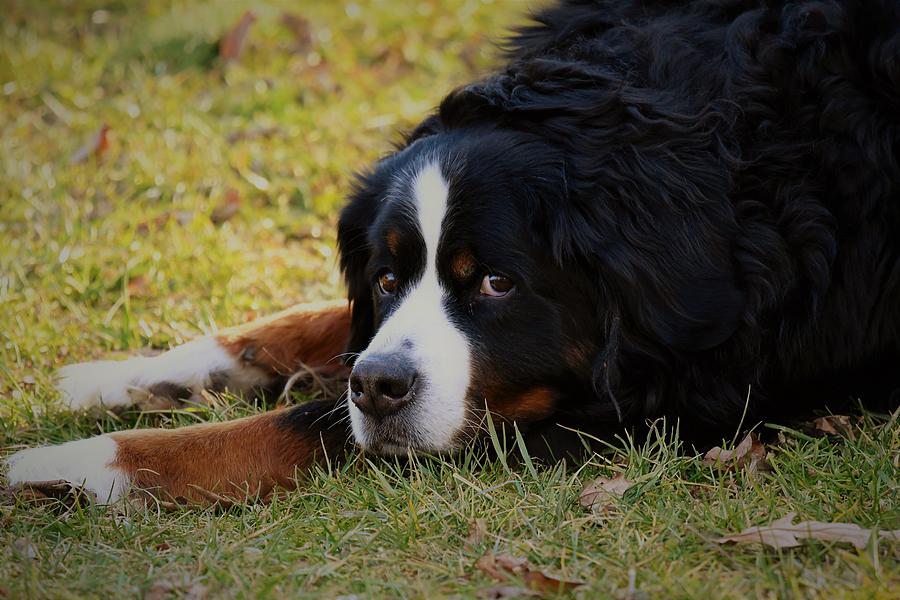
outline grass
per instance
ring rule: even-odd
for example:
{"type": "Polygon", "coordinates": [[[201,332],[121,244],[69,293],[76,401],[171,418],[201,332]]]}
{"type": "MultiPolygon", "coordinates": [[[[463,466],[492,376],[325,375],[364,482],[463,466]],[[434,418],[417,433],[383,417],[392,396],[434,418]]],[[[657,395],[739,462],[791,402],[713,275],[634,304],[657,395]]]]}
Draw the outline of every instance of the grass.
{"type": "MultiPolygon", "coordinates": [[[[225,67],[216,60],[214,43],[247,8],[246,2],[6,0],[0,32],[0,433],[5,451],[138,426],[167,426],[226,419],[262,410],[252,402],[227,397],[217,407],[152,414],[75,415],[58,409],[51,374],[62,364],[185,341],[197,334],[299,302],[342,295],[334,254],[335,216],[352,171],[385,153],[397,130],[414,125],[448,90],[485,72],[493,62],[492,43],[526,11],[524,3],[455,0],[404,5],[389,1],[253,3],[257,19],[240,60],[225,67]],[[298,52],[293,34],[278,21],[282,10],[302,11],[314,30],[311,44],[298,52]],[[70,158],[102,124],[110,126],[110,145],[102,155],[73,165],[70,158]],[[238,213],[226,221],[216,217],[229,199],[237,199],[238,213]]],[[[770,450],[773,472],[760,477],[714,470],[662,432],[639,444],[620,439],[587,463],[533,467],[511,448],[509,460],[488,460],[476,449],[448,459],[418,458],[407,464],[358,456],[334,471],[318,470],[301,489],[267,505],[161,513],[127,508],[35,506],[7,496],[0,505],[0,597],[322,597],[470,597],[495,584],[473,565],[487,551],[523,556],[548,573],[586,582],[573,596],[587,598],[895,597],[900,585],[900,545],[883,541],[858,551],[847,545],[811,542],[790,551],[716,545],[712,539],[796,511],[801,518],[853,522],[867,527],[900,528],[898,473],[900,423],[869,415],[858,424],[854,438],[815,438],[788,429],[770,450]],[[608,513],[595,516],[577,504],[582,485],[594,477],[621,472],[636,483],[608,513]]]]}

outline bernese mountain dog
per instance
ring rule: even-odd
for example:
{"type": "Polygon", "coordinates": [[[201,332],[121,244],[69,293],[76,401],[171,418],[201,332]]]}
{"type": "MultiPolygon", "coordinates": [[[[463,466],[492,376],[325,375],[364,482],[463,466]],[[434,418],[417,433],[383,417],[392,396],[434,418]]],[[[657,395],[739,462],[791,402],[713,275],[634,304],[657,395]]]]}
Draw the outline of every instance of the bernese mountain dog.
{"type": "Polygon", "coordinates": [[[60,394],[73,408],[184,401],[206,387],[244,393],[281,386],[296,373],[312,371],[348,381],[344,394],[239,420],[170,430],[133,430],[19,452],[6,459],[12,485],[63,479],[108,501],[139,489],[163,498],[203,502],[219,498],[264,497],[318,461],[333,460],[354,445],[378,454],[447,453],[478,439],[488,423],[514,424],[534,448],[563,453],[572,431],[617,430],[664,416],[690,438],[729,438],[738,426],[859,400],[894,409],[900,400],[900,4],[896,0],[567,0],[542,12],[510,40],[503,70],[453,92],[388,156],[359,176],[339,221],[338,243],[350,301],[301,307],[185,344],[157,357],[75,364],[60,371],[60,394]]]}

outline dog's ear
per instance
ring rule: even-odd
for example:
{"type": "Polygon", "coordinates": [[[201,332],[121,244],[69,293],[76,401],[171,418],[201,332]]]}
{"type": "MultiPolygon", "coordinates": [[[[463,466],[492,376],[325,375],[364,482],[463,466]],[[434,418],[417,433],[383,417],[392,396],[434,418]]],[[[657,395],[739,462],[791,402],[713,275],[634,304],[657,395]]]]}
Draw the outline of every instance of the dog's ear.
{"type": "Polygon", "coordinates": [[[349,201],[341,213],[338,224],[337,242],[340,254],[340,265],[348,292],[348,297],[351,304],[351,328],[347,351],[351,359],[346,362],[351,363],[354,356],[366,348],[374,334],[375,321],[374,308],[371,286],[365,271],[370,257],[369,228],[374,219],[377,208],[377,184],[372,175],[359,175],[352,190],[349,201]]]}

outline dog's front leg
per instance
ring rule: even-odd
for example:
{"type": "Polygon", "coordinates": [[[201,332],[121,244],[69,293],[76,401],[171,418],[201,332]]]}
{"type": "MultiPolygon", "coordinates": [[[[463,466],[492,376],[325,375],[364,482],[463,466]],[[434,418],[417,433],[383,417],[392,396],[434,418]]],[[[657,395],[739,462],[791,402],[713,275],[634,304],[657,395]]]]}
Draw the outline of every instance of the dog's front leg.
{"type": "Polygon", "coordinates": [[[296,476],[316,463],[340,458],[349,443],[350,435],[345,404],[332,401],[318,401],[227,422],[195,425],[176,429],[148,429],[117,432],[57,445],[22,450],[7,458],[8,478],[12,489],[48,481],[62,481],[92,493],[100,503],[112,502],[132,492],[145,492],[165,502],[185,502],[198,503],[243,501],[266,498],[275,487],[289,488],[294,486],[296,476]]]}
{"type": "Polygon", "coordinates": [[[307,368],[329,375],[345,375],[346,368],[341,358],[349,337],[350,313],[348,304],[344,301],[301,305],[259,320],[191,341],[154,357],[136,357],[118,361],[106,360],[69,365],[60,370],[58,384],[63,401],[71,408],[84,408],[99,405],[110,407],[137,405],[147,408],[165,407],[168,401],[194,397],[204,389],[227,390],[246,393],[255,388],[271,388],[299,370],[307,368]]]}

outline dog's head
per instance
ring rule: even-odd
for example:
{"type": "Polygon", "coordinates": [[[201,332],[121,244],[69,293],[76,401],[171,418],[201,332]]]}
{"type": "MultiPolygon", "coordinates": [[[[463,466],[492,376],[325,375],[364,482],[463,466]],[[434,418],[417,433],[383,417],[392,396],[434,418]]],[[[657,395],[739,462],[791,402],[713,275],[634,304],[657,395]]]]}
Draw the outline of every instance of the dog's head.
{"type": "MultiPolygon", "coordinates": [[[[660,369],[678,368],[672,353],[704,352],[722,343],[736,330],[745,300],[735,284],[730,246],[734,223],[714,161],[705,166],[702,148],[682,161],[651,138],[635,143],[624,137],[641,133],[637,128],[607,131],[607,140],[592,139],[603,131],[582,131],[575,121],[544,122],[530,129],[497,126],[500,119],[488,118],[486,123],[459,123],[452,127],[427,122],[406,145],[361,177],[339,224],[339,247],[353,312],[350,352],[357,353],[349,386],[349,408],[356,442],[379,452],[440,451],[462,446],[481,421],[485,411],[523,424],[568,412],[609,419],[647,414],[659,392],[660,369]]],[[[441,108],[445,122],[452,109],[452,98],[441,108]]]]}
{"type": "Polygon", "coordinates": [[[533,216],[540,194],[557,194],[563,171],[559,156],[536,139],[518,134],[458,131],[423,138],[378,164],[372,173],[362,177],[338,227],[341,257],[353,306],[351,350],[357,352],[350,383],[350,410],[355,437],[360,445],[384,452],[405,452],[407,447],[435,451],[458,447],[478,424],[485,408],[507,418],[527,421],[547,417],[584,368],[589,349],[582,346],[581,328],[590,327],[594,314],[590,285],[558,267],[533,216]]]}

